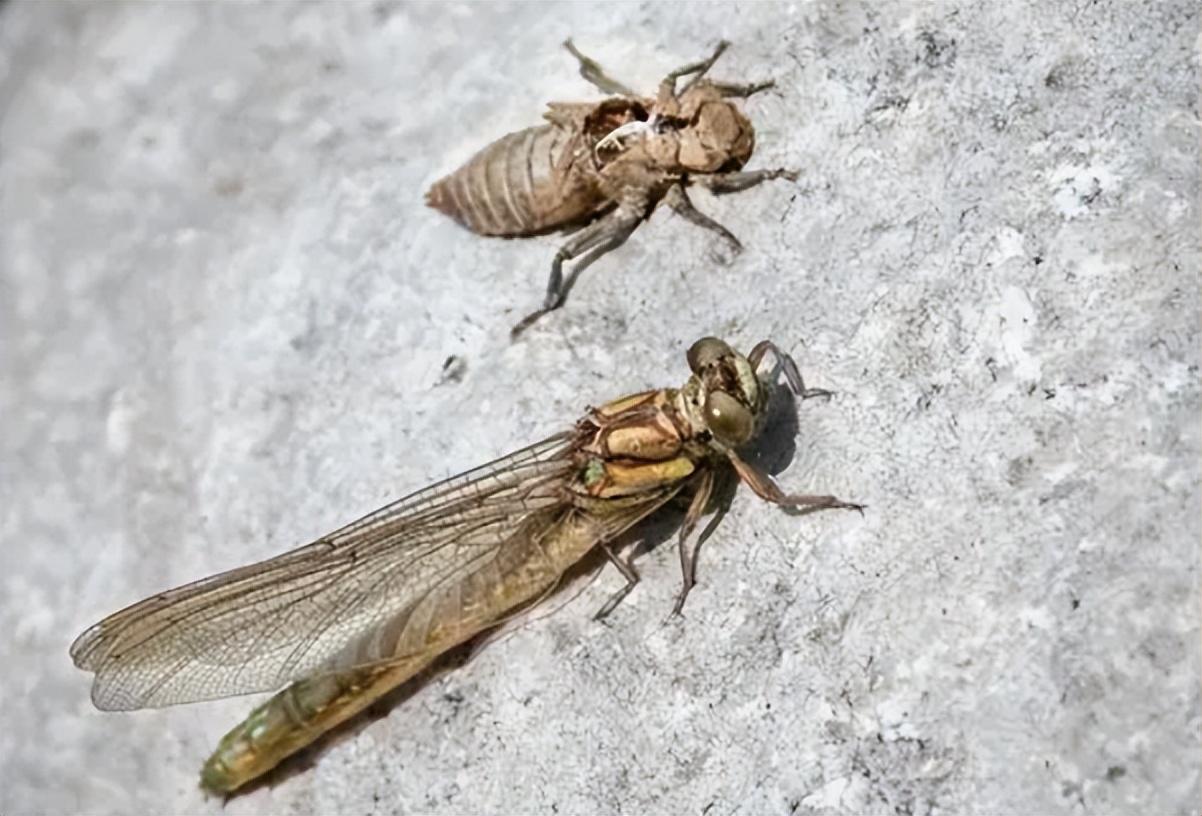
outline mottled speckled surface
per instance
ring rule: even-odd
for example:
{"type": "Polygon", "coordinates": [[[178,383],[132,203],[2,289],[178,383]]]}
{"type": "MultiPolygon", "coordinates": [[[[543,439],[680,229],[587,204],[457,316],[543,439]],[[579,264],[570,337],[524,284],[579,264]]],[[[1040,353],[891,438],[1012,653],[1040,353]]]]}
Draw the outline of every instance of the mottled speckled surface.
{"type": "Polygon", "coordinates": [[[6,4],[0,8],[0,558],[0,663],[4,670],[0,813],[882,813],[1197,813],[1199,781],[1200,295],[1197,4],[1182,2],[772,4],[511,6],[6,4]],[[798,405],[796,454],[779,479],[792,490],[827,490],[866,502],[868,513],[788,517],[743,492],[700,558],[700,583],[681,622],[666,619],[680,578],[672,545],[639,558],[643,582],[604,626],[589,617],[621,580],[613,571],[399,706],[352,730],[299,772],[226,805],[200,796],[195,773],[220,735],[251,708],[251,698],[119,716],[95,712],[66,648],[83,626],[145,594],[295,546],[400,494],[564,427],[589,403],[684,380],[686,345],[711,332],[744,347],[767,336],[793,351],[811,383],[838,390],[835,400],[798,405]],[[803,180],[696,203],[741,236],[741,256],[664,213],[583,276],[567,308],[511,346],[506,330],[539,299],[558,236],[510,242],[473,237],[422,205],[423,188],[495,136],[536,122],[546,100],[595,98],[558,44],[566,36],[640,89],[724,36],[735,43],[714,74],[733,79],[777,78],[778,90],[748,103],[759,137],[754,166],[797,166],[803,180]],[[461,379],[441,381],[448,355],[465,363],[461,379]]]}

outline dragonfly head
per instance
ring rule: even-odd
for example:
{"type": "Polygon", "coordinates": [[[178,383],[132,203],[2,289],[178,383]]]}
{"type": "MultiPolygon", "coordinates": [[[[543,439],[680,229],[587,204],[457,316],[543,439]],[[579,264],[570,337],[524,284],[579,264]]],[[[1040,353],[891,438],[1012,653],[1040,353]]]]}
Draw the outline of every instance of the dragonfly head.
{"type": "Polygon", "coordinates": [[[747,358],[733,349],[722,340],[712,337],[705,337],[694,343],[686,354],[693,375],[683,389],[684,405],[694,426],[709,431],[715,441],[725,448],[734,448],[745,443],[754,435],[763,406],[764,394],[754,370],[747,358]]]}

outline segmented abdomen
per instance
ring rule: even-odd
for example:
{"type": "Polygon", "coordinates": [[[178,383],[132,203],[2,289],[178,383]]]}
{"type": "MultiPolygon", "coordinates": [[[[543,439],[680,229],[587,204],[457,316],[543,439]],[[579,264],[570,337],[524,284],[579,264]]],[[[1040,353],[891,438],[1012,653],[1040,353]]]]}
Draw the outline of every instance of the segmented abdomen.
{"type": "MultiPolygon", "coordinates": [[[[383,636],[394,638],[398,655],[390,662],[297,680],[251,713],[248,718],[225,735],[201,771],[202,786],[215,793],[229,793],[271,769],[289,756],[431,665],[438,657],[502,620],[504,615],[542,597],[554,588],[561,575],[607,534],[605,518],[576,514],[556,504],[530,515],[525,530],[497,548],[470,571],[425,596],[419,598],[396,620],[383,627],[383,636]]],[[[659,505],[648,503],[648,511],[659,505]]]]}
{"type": "Polygon", "coordinates": [[[580,143],[568,130],[550,125],[543,125],[508,134],[484,148],[457,170],[433,184],[427,194],[428,205],[450,216],[472,231],[485,235],[520,236],[556,227],[588,216],[606,203],[588,180],[573,164],[573,157],[563,155],[580,143]]]}

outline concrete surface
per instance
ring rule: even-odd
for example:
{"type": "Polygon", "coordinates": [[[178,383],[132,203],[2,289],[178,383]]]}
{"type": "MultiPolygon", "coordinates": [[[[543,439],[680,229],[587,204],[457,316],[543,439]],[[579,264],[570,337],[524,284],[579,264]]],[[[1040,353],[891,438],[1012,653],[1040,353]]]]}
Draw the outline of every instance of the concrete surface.
{"type": "Polygon", "coordinates": [[[1182,2],[890,4],[563,5],[8,4],[0,8],[2,535],[0,813],[229,813],[1196,813],[1199,800],[1199,203],[1197,4],[1182,2]],[[605,626],[589,616],[621,581],[612,571],[405,703],[353,729],[295,773],[223,807],[195,789],[197,769],[220,735],[252,708],[251,698],[124,715],[97,713],[66,648],[88,623],[154,591],[291,548],[404,492],[562,428],[592,402],[685,379],[684,348],[707,332],[746,347],[767,336],[793,350],[810,381],[839,391],[836,400],[798,405],[796,453],[779,478],[791,490],[828,490],[867,502],[868,513],[788,517],[743,492],[706,548],[684,621],[666,620],[680,577],[671,543],[638,559],[644,581],[605,626]],[[715,76],[777,79],[778,90],[747,105],[760,133],[754,166],[798,166],[804,179],[698,204],[734,229],[748,248],[737,258],[681,220],[661,214],[582,278],[568,307],[514,346],[505,332],[539,298],[558,236],[511,242],[475,238],[421,204],[424,187],[495,136],[536,122],[546,100],[595,98],[558,44],[566,36],[641,89],[725,36],[734,43],[715,76]],[[450,354],[464,364],[459,380],[441,373],[450,354]]]}

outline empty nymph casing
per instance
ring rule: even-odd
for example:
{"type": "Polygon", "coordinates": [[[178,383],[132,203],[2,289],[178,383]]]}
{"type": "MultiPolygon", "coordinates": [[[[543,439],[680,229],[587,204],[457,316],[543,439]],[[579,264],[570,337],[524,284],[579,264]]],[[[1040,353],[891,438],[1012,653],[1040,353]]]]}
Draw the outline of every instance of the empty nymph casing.
{"type": "Polygon", "coordinates": [[[740,191],[769,178],[797,176],[786,169],[743,171],[756,145],[753,125],[733,100],[772,86],[772,82],[729,84],[701,78],[728,45],[723,41],[709,59],[674,70],[661,82],[657,96],[640,96],[604,74],[595,62],[579,53],[570,41],[565,45],[579,59],[584,77],[612,96],[595,103],[551,103],[545,117],[549,123],[510,133],[482,149],[457,170],[431,185],[426,202],[476,233],[493,236],[526,236],[561,228],[582,227],[555,255],[543,307],[514,327],[517,334],[544,313],[561,306],[571,285],[562,275],[562,262],[580,257],[572,277],[597,258],[620,245],[661,201],[693,223],[718,233],[737,250],[741,245],[730,231],[695,208],[685,192],[689,184],[701,184],[718,193],[740,191]],[[691,74],[691,78],[678,93],[675,80],[691,74]]]}

